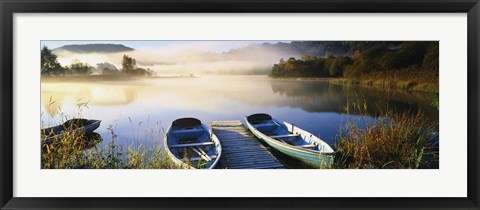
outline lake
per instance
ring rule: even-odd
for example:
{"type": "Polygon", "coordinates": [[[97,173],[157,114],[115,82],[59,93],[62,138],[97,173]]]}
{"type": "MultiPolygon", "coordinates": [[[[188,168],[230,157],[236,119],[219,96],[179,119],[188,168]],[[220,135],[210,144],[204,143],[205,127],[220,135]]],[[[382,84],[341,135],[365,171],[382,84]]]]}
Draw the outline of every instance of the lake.
{"type": "Polygon", "coordinates": [[[55,125],[62,121],[62,117],[77,116],[79,111],[77,104],[86,103],[81,109],[81,117],[102,120],[101,126],[96,130],[104,139],[103,144],[108,143],[112,136],[107,128],[111,127],[117,136],[116,143],[125,147],[142,145],[151,147],[162,145],[164,132],[173,120],[183,117],[196,117],[207,125],[213,120],[240,120],[244,123],[244,116],[256,113],[268,113],[278,119],[289,122],[318,136],[333,147],[337,135],[349,120],[365,120],[358,117],[359,113],[351,112],[347,113],[345,109],[346,105],[361,104],[362,110],[364,102],[368,105],[366,109],[371,117],[385,112],[387,107],[398,112],[421,110],[431,120],[438,120],[438,112],[430,105],[435,95],[423,93],[387,90],[378,88],[334,84],[326,80],[272,79],[265,76],[201,76],[197,78],[150,78],[130,80],[100,81],[67,81],[59,79],[55,81],[43,81],[41,93],[41,118],[45,127],[55,125]]]}

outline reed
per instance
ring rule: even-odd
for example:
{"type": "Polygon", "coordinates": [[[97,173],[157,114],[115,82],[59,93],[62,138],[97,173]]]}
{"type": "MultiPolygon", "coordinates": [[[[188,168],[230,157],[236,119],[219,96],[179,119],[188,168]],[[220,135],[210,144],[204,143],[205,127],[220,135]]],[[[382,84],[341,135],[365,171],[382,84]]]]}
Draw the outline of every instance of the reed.
{"type": "Polygon", "coordinates": [[[333,168],[377,169],[404,169],[433,168],[438,167],[438,148],[435,149],[433,142],[437,134],[434,134],[433,129],[437,127],[437,123],[428,122],[426,117],[420,112],[407,111],[402,113],[397,113],[390,110],[383,114],[374,118],[369,117],[367,110],[367,105],[364,101],[363,103],[354,103],[346,108],[348,113],[354,108],[356,112],[361,113],[362,125],[366,122],[366,126],[361,126],[359,120],[349,119],[347,126],[343,128],[335,144],[337,152],[335,158],[333,168]]]}
{"type": "MultiPolygon", "coordinates": [[[[130,145],[126,150],[121,146],[117,144],[117,136],[115,132],[116,125],[110,125],[107,129],[110,135],[110,141],[106,144],[98,144],[104,140],[98,133],[88,134],[73,132],[67,132],[56,139],[50,144],[42,144],[41,149],[41,168],[44,169],[167,169],[176,168],[165,153],[158,147],[145,147],[138,143],[140,134],[139,128],[142,122],[137,124],[137,129],[132,128],[134,141],[138,146],[130,145]]],[[[82,109],[86,107],[88,108],[87,103],[79,103],[74,115],[66,115],[60,112],[59,117],[66,120],[72,117],[81,117],[82,109]]],[[[155,135],[155,129],[151,127],[145,129],[145,141],[149,140],[153,141],[161,135],[155,135]]],[[[160,122],[156,122],[156,131],[162,130],[160,122]]],[[[147,122],[151,121],[149,116],[147,122]]],[[[42,127],[46,125],[43,121],[42,127]]]]}

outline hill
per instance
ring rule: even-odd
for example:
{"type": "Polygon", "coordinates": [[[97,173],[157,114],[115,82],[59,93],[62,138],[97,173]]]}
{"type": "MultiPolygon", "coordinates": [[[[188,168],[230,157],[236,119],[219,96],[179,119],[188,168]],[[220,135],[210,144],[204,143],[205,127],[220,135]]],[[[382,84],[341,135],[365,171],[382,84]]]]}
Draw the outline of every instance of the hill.
{"type": "Polygon", "coordinates": [[[102,53],[110,53],[125,52],[132,51],[135,49],[119,44],[83,44],[81,45],[65,45],[61,47],[53,49],[54,52],[65,51],[77,53],[95,53],[93,52],[102,53]]]}

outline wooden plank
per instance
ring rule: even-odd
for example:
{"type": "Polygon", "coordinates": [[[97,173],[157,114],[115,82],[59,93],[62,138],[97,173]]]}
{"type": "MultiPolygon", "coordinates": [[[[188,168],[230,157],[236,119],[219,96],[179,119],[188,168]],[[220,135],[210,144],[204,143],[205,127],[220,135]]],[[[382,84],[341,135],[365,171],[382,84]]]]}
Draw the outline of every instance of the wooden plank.
{"type": "Polygon", "coordinates": [[[238,137],[236,138],[241,137],[246,137],[250,138],[255,137],[251,134],[247,133],[237,133],[239,132],[235,133],[228,133],[216,132],[217,137],[231,138],[238,137]]]}
{"type": "Polygon", "coordinates": [[[236,147],[227,147],[223,149],[227,151],[225,152],[224,153],[222,149],[222,153],[225,154],[240,154],[257,153],[269,153],[269,151],[267,150],[260,150],[252,148],[241,150],[244,152],[231,152],[231,150],[238,150],[242,148],[236,147]]]}
{"type": "Polygon", "coordinates": [[[223,168],[236,168],[240,169],[265,168],[285,168],[258,140],[240,121],[213,121],[211,124],[212,130],[221,142],[223,154],[219,161],[219,166],[223,168]]]}
{"type": "Polygon", "coordinates": [[[213,131],[215,132],[217,136],[223,136],[227,137],[234,136],[244,136],[253,137],[253,134],[247,132],[241,131],[230,132],[222,131],[217,132],[213,131]]]}
{"type": "Polygon", "coordinates": [[[269,154],[264,151],[259,152],[257,151],[251,151],[253,152],[244,153],[246,154],[234,153],[224,153],[225,157],[244,157],[248,156],[251,157],[253,155],[261,157],[273,157],[269,155],[271,154],[269,154]]]}
{"type": "Polygon", "coordinates": [[[252,142],[233,142],[226,144],[221,144],[226,146],[224,147],[231,146],[237,146],[246,147],[244,148],[252,147],[256,148],[260,147],[260,144],[252,142]]]}
{"type": "Polygon", "coordinates": [[[257,164],[255,165],[238,165],[230,166],[230,169],[240,169],[263,168],[263,169],[268,168],[277,168],[281,167],[283,168],[284,166],[280,164],[257,164]]]}
{"type": "Polygon", "coordinates": [[[256,163],[254,164],[235,164],[221,165],[223,166],[233,168],[246,168],[261,167],[265,168],[270,167],[278,167],[283,165],[279,163],[256,163]]]}
{"type": "Polygon", "coordinates": [[[214,132],[218,135],[226,135],[239,134],[248,135],[250,134],[246,131],[242,130],[216,130],[215,128],[214,132]]]}
{"type": "Polygon", "coordinates": [[[187,147],[202,146],[207,145],[211,145],[215,143],[213,142],[203,142],[199,143],[195,143],[181,144],[180,144],[168,146],[171,148],[187,147]]]}

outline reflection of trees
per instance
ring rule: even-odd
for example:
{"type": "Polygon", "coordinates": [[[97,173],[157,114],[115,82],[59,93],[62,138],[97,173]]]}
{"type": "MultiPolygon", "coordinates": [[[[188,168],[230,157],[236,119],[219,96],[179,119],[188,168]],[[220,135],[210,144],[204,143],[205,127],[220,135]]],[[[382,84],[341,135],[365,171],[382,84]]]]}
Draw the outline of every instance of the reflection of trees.
{"type": "MultiPolygon", "coordinates": [[[[410,93],[399,91],[386,90],[381,88],[372,87],[352,86],[340,85],[332,84],[327,81],[304,81],[282,80],[270,80],[272,92],[295,100],[289,100],[288,106],[300,108],[309,112],[330,112],[345,113],[347,104],[350,106],[359,106],[363,113],[364,103],[366,103],[367,112],[371,115],[377,115],[385,113],[389,109],[397,112],[401,112],[409,110],[414,111],[420,110],[433,119],[438,119],[438,111],[432,108],[428,99],[430,94],[410,93]]],[[[358,114],[358,108],[349,110],[352,114],[358,114]]]]}
{"type": "Polygon", "coordinates": [[[271,87],[273,92],[282,96],[285,96],[289,98],[293,98],[296,100],[289,100],[288,106],[300,108],[309,112],[339,112],[342,108],[341,104],[345,104],[346,98],[341,96],[343,93],[342,89],[338,87],[332,86],[327,82],[311,81],[300,81],[278,80],[270,80],[271,87]]]}
{"type": "Polygon", "coordinates": [[[99,106],[125,105],[137,101],[157,106],[158,108],[167,109],[174,107],[176,109],[190,109],[217,112],[223,111],[229,112],[224,103],[216,103],[216,101],[225,99],[229,102],[236,102],[258,107],[285,107],[300,108],[308,112],[328,112],[345,113],[344,107],[348,104],[352,105],[360,103],[363,110],[363,102],[366,100],[368,112],[372,115],[377,115],[385,112],[388,103],[388,108],[398,111],[411,109],[413,111],[420,109],[435,119],[438,119],[438,111],[432,109],[427,94],[411,93],[396,91],[389,91],[379,88],[337,85],[327,81],[297,80],[271,80],[267,78],[233,77],[222,77],[218,78],[166,79],[139,81],[116,82],[99,84],[90,82],[57,84],[42,84],[42,101],[46,111],[50,114],[58,112],[58,105],[76,104],[78,99],[89,101],[89,105],[99,106]],[[48,107],[50,96],[56,101],[49,110],[48,107]]]}
{"type": "Polygon", "coordinates": [[[129,86],[127,87],[123,87],[123,92],[125,99],[124,104],[128,104],[133,102],[137,99],[139,90],[138,89],[137,87],[133,87],[129,86]]]}

